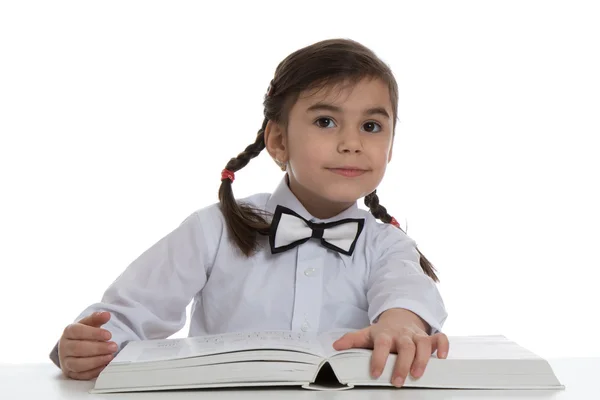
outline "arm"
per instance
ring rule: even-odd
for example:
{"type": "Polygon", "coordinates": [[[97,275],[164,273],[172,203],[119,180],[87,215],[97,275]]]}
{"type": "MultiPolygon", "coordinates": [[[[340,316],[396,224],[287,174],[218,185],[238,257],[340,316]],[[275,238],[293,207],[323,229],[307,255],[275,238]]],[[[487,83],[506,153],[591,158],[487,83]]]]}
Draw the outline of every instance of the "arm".
{"type": "Polygon", "coordinates": [[[391,226],[385,226],[380,229],[380,234],[374,241],[373,262],[367,286],[368,312],[371,326],[345,335],[333,344],[336,351],[354,347],[373,348],[371,359],[371,374],[373,378],[379,378],[386,364],[389,354],[393,352],[398,354],[392,376],[392,383],[399,387],[403,385],[410,370],[415,379],[421,376],[433,351],[437,351],[440,358],[446,358],[449,345],[446,335],[439,333],[447,316],[444,304],[433,280],[422,271],[415,242],[400,230],[391,226]]]}
{"type": "Polygon", "coordinates": [[[367,291],[367,296],[369,304],[369,317],[372,324],[384,319],[391,319],[413,321],[423,327],[425,331],[432,335],[440,331],[447,316],[443,301],[434,281],[423,272],[419,262],[419,254],[416,249],[416,243],[403,232],[393,226],[384,226],[377,238],[378,243],[377,248],[381,249],[371,268],[367,291]]]}
{"type": "MultiPolygon", "coordinates": [[[[118,345],[119,352],[128,341],[165,338],[175,333],[185,325],[186,315],[186,308],[195,294],[201,290],[206,283],[207,271],[212,264],[220,235],[218,231],[219,227],[214,208],[210,207],[191,214],[175,229],[152,246],[131,263],[119,277],[106,290],[100,302],[89,306],[77,317],[76,321],[97,311],[107,311],[111,313],[111,318],[103,327],[111,332],[113,341],[118,345]],[[213,231],[207,235],[203,228],[205,224],[213,231]]],[[[58,342],[50,354],[51,359],[59,368],[58,342]]]]}

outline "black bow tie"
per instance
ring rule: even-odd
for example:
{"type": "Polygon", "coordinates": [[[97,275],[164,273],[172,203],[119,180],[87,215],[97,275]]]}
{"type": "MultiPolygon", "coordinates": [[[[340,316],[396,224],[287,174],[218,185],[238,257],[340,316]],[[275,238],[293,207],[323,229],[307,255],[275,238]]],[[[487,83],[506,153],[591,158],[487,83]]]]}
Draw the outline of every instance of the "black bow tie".
{"type": "Polygon", "coordinates": [[[288,208],[278,205],[275,210],[269,233],[269,241],[272,253],[280,253],[293,248],[307,241],[312,238],[318,239],[324,247],[334,250],[346,255],[352,255],[358,238],[364,226],[364,219],[352,219],[348,218],[337,221],[325,223],[314,223],[307,220],[288,208]]]}

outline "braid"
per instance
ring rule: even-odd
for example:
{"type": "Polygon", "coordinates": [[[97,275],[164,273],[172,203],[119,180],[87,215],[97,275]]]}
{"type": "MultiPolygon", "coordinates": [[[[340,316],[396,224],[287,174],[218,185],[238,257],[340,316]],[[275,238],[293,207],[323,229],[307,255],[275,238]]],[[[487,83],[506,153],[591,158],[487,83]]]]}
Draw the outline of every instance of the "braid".
{"type": "Polygon", "coordinates": [[[387,209],[379,203],[379,199],[377,195],[375,190],[364,198],[365,205],[369,207],[371,214],[378,219],[385,223],[390,223],[392,218],[387,212],[387,209]]]}
{"type": "MultiPolygon", "coordinates": [[[[264,219],[265,211],[256,208],[249,205],[237,202],[233,194],[232,187],[232,181],[227,178],[223,178],[219,190],[219,197],[221,210],[225,218],[226,223],[230,236],[238,247],[246,256],[250,256],[258,248],[258,239],[257,234],[268,234],[270,224],[264,219]]],[[[247,146],[244,151],[240,153],[235,157],[230,159],[225,168],[235,173],[243,168],[265,148],[264,134],[268,120],[265,118],[261,128],[258,132],[255,142],[247,146]]]]}
{"type": "Polygon", "coordinates": [[[247,146],[244,151],[240,153],[235,157],[230,159],[225,168],[233,172],[235,172],[241,169],[247,165],[251,159],[259,155],[261,151],[265,148],[264,135],[264,131],[266,127],[266,118],[262,128],[258,131],[257,136],[255,142],[247,146]]]}
{"type": "MultiPolygon", "coordinates": [[[[376,193],[376,190],[364,197],[364,204],[369,208],[372,215],[376,218],[380,220],[385,223],[391,223],[393,219],[391,215],[389,215],[386,208],[379,203],[379,199],[376,193]]],[[[420,257],[420,265],[424,272],[436,282],[440,282],[433,266],[426,257],[422,254],[418,248],[416,249],[420,257]]],[[[402,228],[400,228],[403,232],[402,228]]]]}

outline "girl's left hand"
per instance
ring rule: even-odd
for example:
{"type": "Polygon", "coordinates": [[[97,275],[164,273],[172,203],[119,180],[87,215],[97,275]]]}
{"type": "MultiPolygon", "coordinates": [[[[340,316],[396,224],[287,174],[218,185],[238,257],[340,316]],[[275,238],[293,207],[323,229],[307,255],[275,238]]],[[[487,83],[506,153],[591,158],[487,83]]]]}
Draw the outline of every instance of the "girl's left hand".
{"type": "Polygon", "coordinates": [[[437,350],[438,358],[446,358],[449,350],[449,342],[447,336],[440,332],[430,336],[420,327],[416,323],[398,324],[388,324],[379,322],[366,328],[345,334],[333,344],[335,350],[344,350],[352,348],[362,348],[373,349],[371,361],[371,374],[374,379],[378,378],[383,371],[389,354],[393,352],[398,354],[392,377],[392,384],[398,387],[402,386],[410,370],[412,376],[416,378],[422,376],[431,354],[437,350]]]}

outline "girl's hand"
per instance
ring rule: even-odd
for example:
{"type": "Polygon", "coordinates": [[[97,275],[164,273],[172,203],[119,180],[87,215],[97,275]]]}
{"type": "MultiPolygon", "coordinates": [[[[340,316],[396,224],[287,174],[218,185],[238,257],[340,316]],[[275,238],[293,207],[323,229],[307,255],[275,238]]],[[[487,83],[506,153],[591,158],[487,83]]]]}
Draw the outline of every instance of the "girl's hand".
{"type": "Polygon", "coordinates": [[[398,387],[403,385],[410,369],[412,377],[417,378],[422,376],[431,355],[434,351],[438,350],[438,358],[446,358],[449,350],[449,344],[447,336],[441,332],[430,336],[417,324],[412,322],[405,324],[391,324],[387,322],[379,322],[366,328],[345,334],[333,344],[335,350],[343,350],[353,348],[362,348],[373,349],[371,361],[371,374],[374,379],[379,377],[383,371],[389,354],[393,352],[398,354],[392,377],[392,384],[398,387]]]}
{"type": "Polygon", "coordinates": [[[94,313],[82,319],[78,322],[67,326],[59,342],[58,351],[61,370],[63,371],[64,375],[70,378],[80,380],[87,380],[95,378],[113,358],[113,353],[117,352],[117,345],[113,342],[108,342],[111,337],[111,333],[107,330],[99,328],[110,320],[110,313],[106,312],[94,313]]]}

